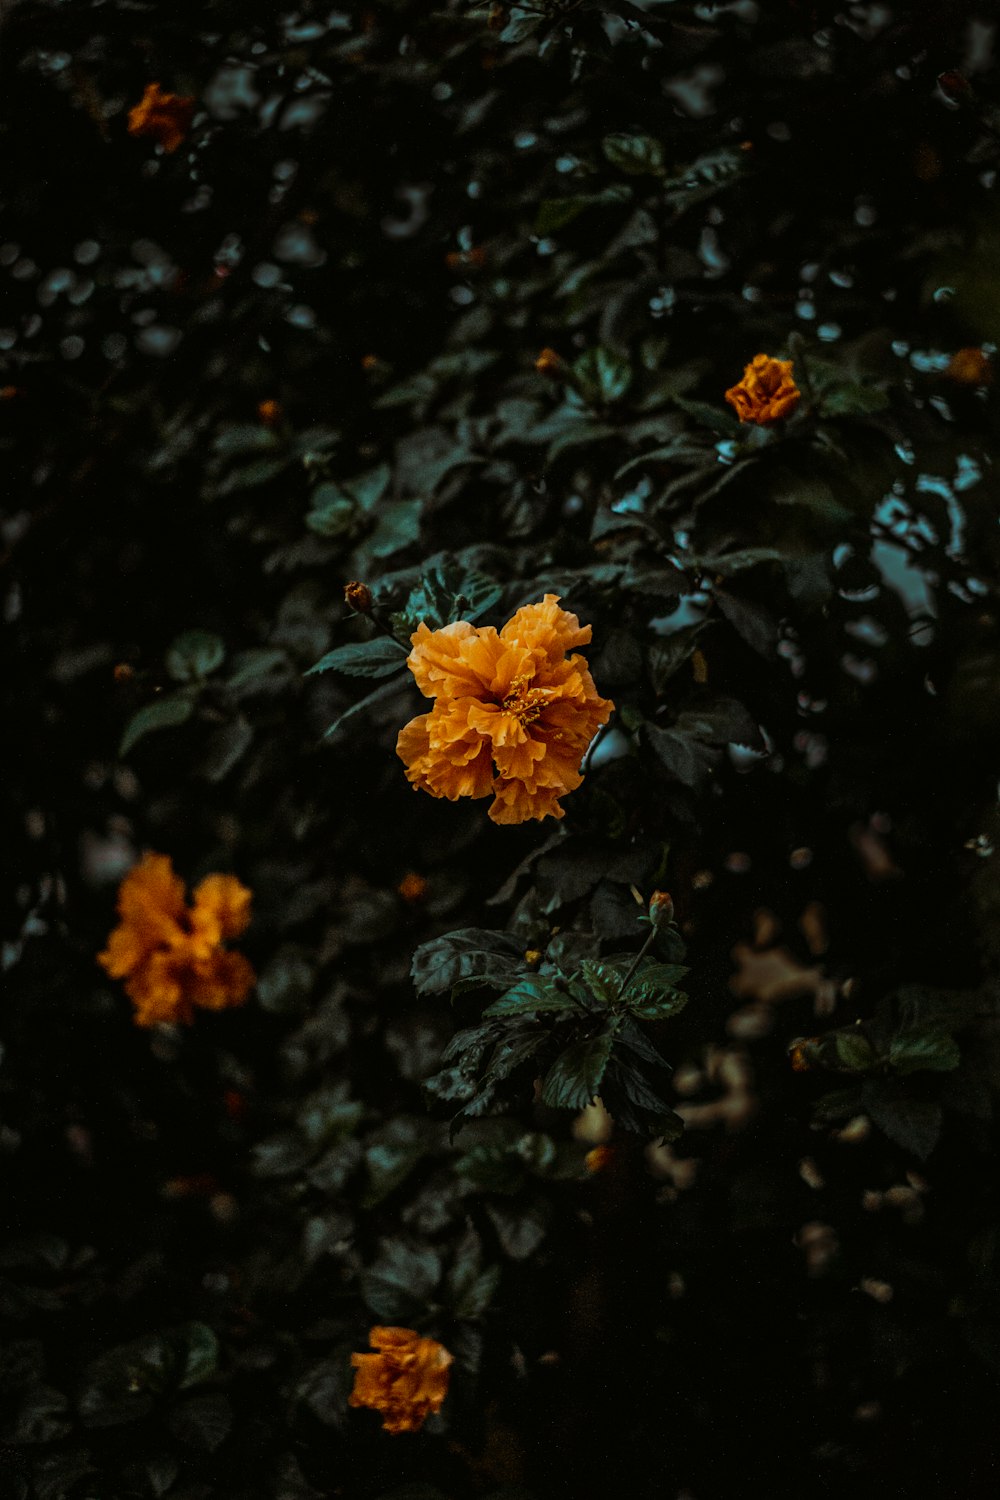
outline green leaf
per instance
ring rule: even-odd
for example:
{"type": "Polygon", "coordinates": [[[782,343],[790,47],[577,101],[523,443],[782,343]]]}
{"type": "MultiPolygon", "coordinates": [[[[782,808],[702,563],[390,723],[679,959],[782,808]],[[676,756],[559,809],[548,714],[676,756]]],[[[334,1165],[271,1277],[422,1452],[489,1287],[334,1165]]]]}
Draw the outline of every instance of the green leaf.
{"type": "Polygon", "coordinates": [[[664,172],[664,152],[661,143],[650,136],[616,133],[604,137],[602,147],[606,160],[629,175],[651,175],[662,176],[664,172]]]}
{"type": "Polygon", "coordinates": [[[179,1373],[177,1384],[180,1389],[186,1389],[197,1384],[213,1375],[218,1364],[219,1346],[217,1337],[209,1326],[200,1322],[191,1322],[176,1330],[172,1337],[179,1361],[179,1373]]]}
{"type": "Polygon", "coordinates": [[[602,207],[629,201],[631,197],[631,190],[623,185],[616,185],[594,194],[581,194],[559,198],[543,200],[539,206],[534,225],[534,234],[541,236],[548,236],[566,227],[588,209],[602,207]]]}
{"type": "Polygon", "coordinates": [[[194,702],[189,696],[174,695],[159,698],[141,708],[131,719],[124,732],[118,751],[119,758],[128,754],[143,737],[152,731],[181,725],[191,718],[194,708],[194,702]]]}
{"type": "Polygon", "coordinates": [[[442,1269],[439,1257],[428,1245],[413,1247],[397,1240],[383,1241],[380,1258],[359,1276],[359,1288],[363,1301],[375,1315],[392,1323],[404,1325],[425,1312],[430,1298],[440,1278],[442,1269]]]}
{"type": "Polygon", "coordinates": [[[221,638],[212,632],[201,630],[190,630],[176,637],[167,651],[165,660],[169,675],[177,682],[195,682],[207,677],[221,665],[225,657],[225,645],[221,638]]]}
{"type": "Polygon", "coordinates": [[[627,1008],[632,1015],[644,1020],[662,1020],[677,1014],[687,1005],[689,996],[680,990],[665,987],[643,975],[630,984],[626,997],[627,1008]]]}
{"type": "Polygon", "coordinates": [[[557,988],[551,980],[539,975],[530,975],[521,980],[484,1010],[484,1016],[489,1017],[574,1010],[579,1011],[579,1006],[572,996],[557,988]]]}
{"type": "Polygon", "coordinates": [[[847,1072],[868,1072],[876,1063],[877,1059],[871,1043],[866,1035],[858,1028],[834,1032],[826,1041],[832,1043],[837,1066],[847,1072]]]}
{"type": "Polygon", "coordinates": [[[866,1082],[863,1097],[863,1110],[891,1140],[923,1159],[930,1155],[940,1136],[942,1121],[942,1107],[935,1102],[911,1097],[903,1092],[902,1087],[871,1079],[866,1082]]]}
{"type": "Polygon", "coordinates": [[[700,425],[719,437],[734,438],[739,433],[740,425],[738,418],[721,405],[717,406],[705,402],[688,399],[678,395],[673,398],[674,404],[695,420],[700,425]]]}
{"type": "Polygon", "coordinates": [[[632,370],[626,358],[602,346],[598,346],[584,352],[573,364],[572,369],[582,395],[589,401],[599,404],[606,404],[619,400],[627,391],[632,381],[632,370]]]}
{"type": "Polygon", "coordinates": [[[615,1035],[614,1027],[607,1027],[595,1037],[584,1039],[574,1044],[559,1055],[546,1076],[542,1092],[543,1101],[551,1107],[575,1109],[583,1108],[597,1096],[611,1052],[615,1035]]]}
{"type": "Polygon", "coordinates": [[[350,721],[376,709],[383,703],[393,701],[400,697],[404,678],[394,675],[392,680],[384,683],[369,694],[343,711],[324,732],[324,738],[331,738],[336,734],[350,721]]]}
{"type": "Polygon", "coordinates": [[[340,671],[348,675],[377,678],[386,677],[397,672],[405,666],[408,653],[405,647],[394,640],[378,635],[367,641],[350,643],[326,653],[305,675],[311,675],[330,670],[340,671]]]}
{"type": "Polygon", "coordinates": [[[470,928],[457,930],[417,947],[413,957],[411,971],[415,986],[420,993],[441,993],[462,980],[474,979],[481,984],[504,989],[519,977],[517,971],[523,964],[523,954],[519,944],[506,935],[492,930],[470,928]]]}
{"type": "Polygon", "coordinates": [[[903,1075],[919,1071],[947,1072],[956,1069],[962,1060],[958,1043],[949,1033],[938,1027],[929,1026],[902,1033],[894,1037],[890,1045],[889,1060],[896,1072],[903,1075]]]}
{"type": "Polygon", "coordinates": [[[622,973],[608,964],[597,960],[584,959],[581,964],[581,976],[589,992],[598,1003],[605,1007],[613,1006],[621,996],[622,973]]]}

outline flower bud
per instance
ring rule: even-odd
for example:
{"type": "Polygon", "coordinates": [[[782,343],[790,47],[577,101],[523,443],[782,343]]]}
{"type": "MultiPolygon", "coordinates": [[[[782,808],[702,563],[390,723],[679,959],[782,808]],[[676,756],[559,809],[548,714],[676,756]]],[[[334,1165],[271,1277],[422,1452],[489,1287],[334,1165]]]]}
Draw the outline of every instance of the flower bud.
{"type": "Polygon", "coordinates": [[[364,583],[357,581],[351,581],[344,586],[344,595],[346,603],[359,613],[364,614],[370,613],[373,607],[373,597],[370,590],[364,583]]]}
{"type": "Polygon", "coordinates": [[[538,373],[549,375],[554,375],[559,373],[564,363],[560,355],[553,348],[545,347],[535,360],[535,368],[538,373]]]}
{"type": "Polygon", "coordinates": [[[668,926],[673,921],[674,913],[674,904],[671,896],[667,891],[657,890],[652,895],[649,902],[648,914],[653,926],[658,929],[668,926]]]}

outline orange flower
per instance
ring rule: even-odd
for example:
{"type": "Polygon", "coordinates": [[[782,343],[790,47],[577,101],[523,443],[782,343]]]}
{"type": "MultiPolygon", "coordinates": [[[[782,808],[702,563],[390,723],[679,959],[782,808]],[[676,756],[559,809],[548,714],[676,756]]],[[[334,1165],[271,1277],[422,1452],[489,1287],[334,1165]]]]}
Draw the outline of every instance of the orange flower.
{"type": "Polygon", "coordinates": [[[410,871],[402,878],[397,887],[398,894],[408,903],[417,903],[425,897],[427,890],[427,879],[417,872],[410,871]]]}
{"type": "Polygon", "coordinates": [[[587,1153],[584,1159],[585,1168],[592,1175],[599,1173],[609,1166],[615,1156],[615,1148],[605,1143],[594,1147],[587,1153]]]}
{"type": "Polygon", "coordinates": [[[798,406],[801,396],[792,375],[793,362],[778,360],[759,353],[745,368],[742,380],[725,392],[725,398],[735,409],[741,422],[750,422],[763,426],[770,425],[790,415],[798,406]]]}
{"type": "Polygon", "coordinates": [[[982,386],[992,383],[993,372],[990,360],[978,347],[967,347],[959,350],[953,355],[947,368],[947,375],[957,383],[970,386],[982,386]]]}
{"type": "Polygon", "coordinates": [[[355,1353],[350,1356],[356,1379],[347,1403],[353,1407],[369,1407],[384,1414],[383,1430],[394,1433],[419,1431],[428,1416],[439,1411],[447,1394],[453,1357],[441,1344],[408,1329],[396,1327],[375,1327],[370,1331],[369,1342],[378,1353],[355,1353]]]}
{"type": "Polygon", "coordinates": [[[558,799],[582,784],[581,761],[597,729],[609,719],[614,703],[599,697],[583,656],[565,654],[570,648],[590,643],[591,627],[581,627],[576,616],[558,607],[558,595],[547,594],[543,602],[520,608],[499,633],[493,627],[477,628],[464,620],[433,631],[423,623],[411,637],[413,648],[407,662],[423,695],[435,700],[432,711],[414,719],[398,734],[397,751],[415,788],[449,799],[495,796],[489,815],[496,823],[511,824],[564,814],[558,799]]]}
{"type": "Polygon", "coordinates": [[[550,347],[545,347],[535,359],[535,370],[539,373],[552,375],[556,374],[562,369],[564,362],[559,354],[550,347]]]}
{"type": "Polygon", "coordinates": [[[190,97],[164,92],[157,81],[147,84],[142,100],[129,111],[127,127],[130,134],[136,136],[151,135],[168,154],[177,150],[187,135],[195,107],[195,100],[190,97]]]}
{"type": "Polygon", "coordinates": [[[119,889],[118,911],[122,920],[109,936],[107,947],[97,960],[112,978],[125,980],[125,990],[136,1006],[135,1023],[143,1027],[165,1022],[191,1023],[195,1007],[219,1010],[242,1004],[255,981],[255,973],[244,955],[223,949],[223,941],[241,936],[249,924],[251,892],[232,875],[210,874],[194,891],[193,905],[186,904],[183,882],[174,872],[169,856],[148,854],[124,878],[119,889]]]}
{"type": "Polygon", "coordinates": [[[276,399],[268,398],[259,402],[257,408],[257,415],[262,424],[269,427],[277,426],[283,420],[283,410],[281,404],[276,399]]]}

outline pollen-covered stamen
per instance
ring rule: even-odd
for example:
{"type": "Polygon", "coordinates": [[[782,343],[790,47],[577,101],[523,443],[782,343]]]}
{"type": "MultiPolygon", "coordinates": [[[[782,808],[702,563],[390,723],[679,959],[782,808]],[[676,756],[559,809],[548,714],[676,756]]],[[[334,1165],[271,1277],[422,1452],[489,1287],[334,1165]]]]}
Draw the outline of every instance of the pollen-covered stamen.
{"type": "Polygon", "coordinates": [[[526,726],[536,720],[553,696],[551,689],[531,688],[527,686],[531,679],[526,675],[513,678],[508,692],[502,701],[502,709],[516,718],[522,726],[526,726]]]}

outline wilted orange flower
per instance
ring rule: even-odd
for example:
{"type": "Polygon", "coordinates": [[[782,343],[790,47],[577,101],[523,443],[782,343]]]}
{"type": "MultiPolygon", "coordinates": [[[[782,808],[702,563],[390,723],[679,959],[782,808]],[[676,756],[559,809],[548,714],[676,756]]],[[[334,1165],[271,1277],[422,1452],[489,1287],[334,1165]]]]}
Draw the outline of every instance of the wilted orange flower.
{"type": "Polygon", "coordinates": [[[725,392],[725,398],[735,409],[741,422],[751,422],[762,426],[770,425],[790,415],[798,405],[802,397],[792,375],[793,362],[774,359],[759,353],[745,368],[742,380],[725,392]]]}
{"type": "Polygon", "coordinates": [[[369,1407],[384,1414],[383,1430],[394,1433],[419,1431],[428,1416],[439,1412],[447,1394],[453,1357],[443,1345],[412,1330],[398,1327],[375,1327],[370,1331],[369,1342],[378,1353],[353,1353],[351,1359],[356,1379],[347,1403],[353,1407],[369,1407]]]}
{"type": "Polygon", "coordinates": [[[158,81],[147,84],[142,100],[129,111],[127,127],[130,134],[136,136],[151,135],[167,153],[172,153],[181,145],[189,129],[196,102],[193,98],[163,91],[158,81]]]}
{"type": "Polygon", "coordinates": [[[980,386],[992,383],[993,373],[991,362],[981,349],[974,347],[968,347],[956,351],[952,357],[947,368],[947,373],[950,378],[958,383],[971,386],[980,386]]]}
{"type": "Polygon", "coordinates": [[[97,960],[112,978],[125,980],[124,989],[136,1006],[135,1023],[143,1027],[165,1022],[191,1023],[195,1007],[219,1010],[242,1004],[255,981],[254,969],[243,955],[223,949],[223,941],[241,936],[249,924],[251,892],[233,876],[213,873],[201,882],[194,891],[193,905],[186,904],[183,881],[174,873],[169,856],[148,853],[123,879],[117,896],[121,923],[111,932],[106,949],[97,960]]]}
{"type": "Polygon", "coordinates": [[[597,729],[609,719],[614,703],[599,697],[583,656],[565,654],[570,648],[590,643],[591,627],[581,627],[576,616],[559,607],[559,595],[547,594],[542,602],[520,608],[499,633],[493,627],[477,628],[464,620],[433,631],[423,623],[411,637],[413,648],[407,662],[423,695],[434,699],[433,711],[415,718],[398,734],[397,751],[415,788],[449,799],[494,796],[490,818],[505,825],[564,814],[558,799],[582,784],[581,761],[597,729]]]}

